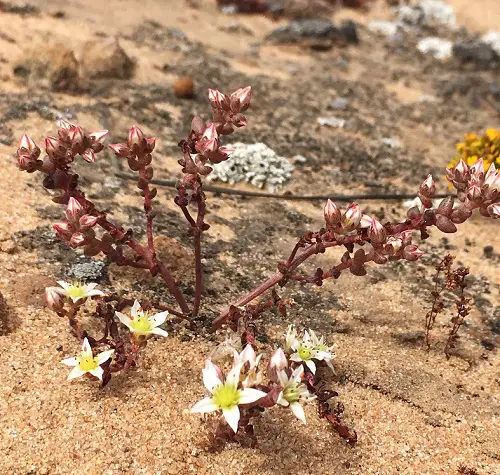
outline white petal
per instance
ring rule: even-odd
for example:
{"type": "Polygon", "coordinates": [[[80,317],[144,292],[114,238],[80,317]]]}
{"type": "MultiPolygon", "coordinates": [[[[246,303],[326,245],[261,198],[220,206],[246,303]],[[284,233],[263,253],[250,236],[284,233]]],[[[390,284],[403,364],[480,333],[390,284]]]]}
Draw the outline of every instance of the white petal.
{"type": "Polygon", "coordinates": [[[296,384],[300,382],[302,379],[302,374],[304,371],[303,366],[301,365],[299,365],[293,372],[290,379],[292,379],[296,384]]]}
{"type": "Polygon", "coordinates": [[[239,404],[247,404],[252,403],[266,396],[266,393],[262,391],[256,389],[250,388],[245,388],[241,390],[239,400],[239,404]]]}
{"type": "Polygon", "coordinates": [[[64,290],[68,290],[68,289],[70,285],[70,284],[64,281],[57,281],[57,282],[64,290]]]}
{"type": "Polygon", "coordinates": [[[87,372],[80,369],[79,366],[75,366],[71,371],[68,376],[67,379],[68,381],[81,376],[85,374],[87,372]]]}
{"type": "Polygon", "coordinates": [[[299,362],[303,361],[301,357],[297,354],[299,353],[295,353],[291,355],[290,360],[292,361],[299,362]]]}
{"type": "Polygon", "coordinates": [[[212,392],[215,387],[222,385],[222,381],[219,378],[217,367],[209,360],[207,360],[204,368],[202,372],[203,374],[203,381],[205,386],[208,391],[212,392]]]}
{"type": "Polygon", "coordinates": [[[239,409],[237,405],[227,409],[222,409],[224,417],[229,425],[235,433],[237,432],[238,428],[238,424],[240,417],[240,413],[239,409]]]}
{"type": "Polygon", "coordinates": [[[84,290],[87,294],[87,292],[92,290],[99,285],[96,283],[89,283],[84,286],[84,290]]]}
{"type": "Polygon", "coordinates": [[[280,371],[278,374],[279,379],[281,387],[286,387],[289,381],[289,379],[287,373],[284,371],[280,371]]]}
{"type": "Polygon", "coordinates": [[[102,368],[99,365],[98,367],[94,369],[89,371],[92,375],[98,378],[102,381],[103,372],[104,372],[102,368]]]}
{"type": "Polygon", "coordinates": [[[66,296],[66,292],[63,288],[57,287],[48,287],[52,290],[57,293],[61,295],[66,296]]]}
{"type": "Polygon", "coordinates": [[[134,318],[138,316],[138,312],[143,310],[142,309],[140,303],[139,304],[138,300],[135,300],[131,310],[131,314],[134,318]]]}
{"type": "Polygon", "coordinates": [[[309,334],[308,331],[304,331],[303,342],[309,342],[311,339],[309,334]]]}
{"type": "Polygon", "coordinates": [[[78,364],[76,356],[72,358],[67,358],[61,361],[61,363],[71,367],[75,366],[78,364]]]}
{"type": "Polygon", "coordinates": [[[121,323],[128,327],[130,330],[131,328],[131,321],[130,317],[124,314],[119,312],[115,312],[116,317],[117,316],[121,323]]]}
{"type": "Polygon", "coordinates": [[[253,349],[252,345],[248,344],[247,344],[243,350],[240,355],[241,360],[244,362],[248,361],[251,363],[255,362],[256,358],[256,354],[254,349],[253,349]]]}
{"type": "Polygon", "coordinates": [[[82,346],[82,354],[86,355],[84,356],[88,356],[92,357],[93,355],[91,347],[87,338],[84,338],[82,346]]]}
{"type": "Polygon", "coordinates": [[[289,402],[283,397],[283,392],[281,392],[277,401],[277,404],[282,406],[285,407],[289,406],[289,402]]]}
{"type": "Polygon", "coordinates": [[[75,303],[79,301],[77,300],[80,300],[86,297],[74,297],[70,296],[70,297],[74,304],[75,303]]]}
{"type": "Polygon", "coordinates": [[[238,365],[233,366],[230,371],[227,377],[226,378],[226,384],[231,385],[237,385],[239,381],[242,365],[240,364],[236,364],[238,365]]]}
{"type": "Polygon", "coordinates": [[[168,332],[160,328],[153,328],[150,333],[153,334],[161,336],[166,337],[168,336],[168,332]]]}
{"type": "Polygon", "coordinates": [[[297,402],[290,404],[290,408],[291,408],[294,415],[301,421],[305,424],[306,424],[305,412],[304,411],[303,407],[297,402]]]}
{"type": "Polygon", "coordinates": [[[313,360],[306,360],[304,362],[311,372],[313,374],[315,374],[316,370],[316,366],[313,360]]]}
{"type": "Polygon", "coordinates": [[[150,320],[153,326],[153,327],[157,327],[163,324],[165,321],[168,315],[168,311],[167,311],[156,314],[150,317],[150,320]]]}
{"type": "Polygon", "coordinates": [[[330,359],[325,359],[325,361],[328,366],[332,371],[335,374],[336,373],[332,363],[330,359]]]}
{"type": "Polygon", "coordinates": [[[110,359],[114,352],[114,350],[109,350],[102,352],[96,356],[97,360],[97,361],[99,365],[100,365],[110,359]]]}
{"type": "Polygon", "coordinates": [[[206,413],[213,412],[220,409],[219,408],[215,403],[212,398],[208,397],[206,397],[195,404],[192,408],[190,412],[193,413],[206,413]]]}
{"type": "Polygon", "coordinates": [[[103,296],[104,294],[105,293],[99,290],[91,290],[85,293],[87,297],[98,296],[103,296]]]}

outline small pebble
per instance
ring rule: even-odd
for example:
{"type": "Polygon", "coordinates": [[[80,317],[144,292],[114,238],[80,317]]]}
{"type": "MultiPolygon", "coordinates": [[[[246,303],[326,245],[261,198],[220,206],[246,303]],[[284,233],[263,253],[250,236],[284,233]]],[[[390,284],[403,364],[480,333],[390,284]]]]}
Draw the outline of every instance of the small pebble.
{"type": "Polygon", "coordinates": [[[176,97],[181,98],[190,98],[194,97],[194,82],[192,78],[188,76],[180,78],[174,82],[173,87],[173,91],[176,97]]]}

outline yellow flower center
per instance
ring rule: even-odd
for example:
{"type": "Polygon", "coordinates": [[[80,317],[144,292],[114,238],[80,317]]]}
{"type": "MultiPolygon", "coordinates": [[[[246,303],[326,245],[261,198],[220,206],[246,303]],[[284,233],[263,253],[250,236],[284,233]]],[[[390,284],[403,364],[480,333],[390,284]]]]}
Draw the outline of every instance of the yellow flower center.
{"type": "Polygon", "coordinates": [[[240,392],[236,385],[227,385],[223,384],[214,389],[213,395],[213,399],[217,406],[223,409],[228,409],[238,404],[240,397],[240,392]]]}
{"type": "Polygon", "coordinates": [[[85,289],[83,284],[78,282],[70,285],[66,292],[66,294],[70,297],[75,299],[78,298],[84,298],[85,296],[85,289]]]}
{"type": "Polygon", "coordinates": [[[310,346],[303,343],[299,346],[297,352],[301,359],[305,361],[311,359],[313,354],[313,350],[310,346]]]}
{"type": "Polygon", "coordinates": [[[99,365],[96,358],[82,354],[77,358],[78,366],[82,371],[90,371],[96,369],[99,365]]]}
{"type": "Polygon", "coordinates": [[[299,401],[299,391],[297,387],[293,387],[289,386],[284,389],[283,394],[284,399],[290,403],[294,403],[299,401]]]}
{"type": "Polygon", "coordinates": [[[149,333],[153,330],[153,326],[150,320],[147,315],[142,315],[137,317],[136,316],[133,320],[132,319],[130,324],[133,329],[138,333],[145,334],[149,333]]]}

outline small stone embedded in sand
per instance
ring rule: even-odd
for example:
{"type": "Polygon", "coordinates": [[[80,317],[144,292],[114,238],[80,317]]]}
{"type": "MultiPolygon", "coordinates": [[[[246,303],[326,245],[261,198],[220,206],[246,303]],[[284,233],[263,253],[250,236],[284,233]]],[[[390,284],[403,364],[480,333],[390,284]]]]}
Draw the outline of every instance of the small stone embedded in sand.
{"type": "Polygon", "coordinates": [[[173,86],[173,90],[176,97],[181,98],[190,98],[194,97],[194,83],[193,79],[189,76],[185,76],[180,78],[174,82],[173,86]]]}
{"type": "Polygon", "coordinates": [[[414,5],[402,5],[398,10],[398,19],[402,22],[412,25],[445,25],[451,28],[455,26],[456,22],[456,17],[452,6],[440,0],[424,0],[414,5]]]}
{"type": "Polygon", "coordinates": [[[388,37],[392,37],[398,32],[399,24],[395,22],[382,20],[373,20],[368,23],[368,29],[375,33],[384,35],[388,37]]]}
{"type": "Polygon", "coordinates": [[[249,144],[238,143],[228,144],[227,147],[234,149],[229,159],[214,166],[213,167],[213,172],[207,177],[211,180],[218,180],[232,184],[243,181],[260,188],[266,187],[269,191],[274,191],[282,188],[291,177],[294,166],[263,143],[249,144]]]}
{"type": "Polygon", "coordinates": [[[489,45],[496,53],[496,54],[500,56],[500,31],[490,31],[488,32],[482,36],[481,41],[489,45]]]}
{"type": "Polygon", "coordinates": [[[453,57],[463,64],[469,63],[473,64],[482,69],[492,69],[500,67],[500,57],[496,52],[491,45],[479,40],[466,40],[455,43],[452,48],[453,57]]]}
{"type": "Polygon", "coordinates": [[[135,63],[125,52],[116,39],[105,38],[105,39],[92,40],[85,43],[82,49],[80,62],[82,76],[91,79],[129,79],[133,77],[135,67],[135,63]]]}
{"type": "Polygon", "coordinates": [[[331,117],[318,117],[317,119],[317,123],[323,126],[326,126],[334,128],[342,128],[346,125],[346,120],[333,116],[329,116],[331,117]]]}
{"type": "Polygon", "coordinates": [[[79,88],[79,66],[73,51],[61,44],[57,44],[52,46],[41,45],[25,51],[18,59],[15,63],[13,68],[14,74],[28,83],[28,85],[50,89],[54,91],[73,91],[79,88]]]}

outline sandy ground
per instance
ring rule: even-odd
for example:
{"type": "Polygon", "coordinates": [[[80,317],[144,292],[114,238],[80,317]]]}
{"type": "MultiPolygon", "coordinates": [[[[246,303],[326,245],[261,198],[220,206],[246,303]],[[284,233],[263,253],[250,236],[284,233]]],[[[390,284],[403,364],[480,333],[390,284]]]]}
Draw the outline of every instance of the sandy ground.
{"type": "MultiPolygon", "coordinates": [[[[428,256],[420,263],[373,267],[365,278],[344,277],[319,289],[292,287],[282,293],[297,300],[287,320],[267,313],[258,326],[269,342],[259,349],[269,356],[289,322],[316,329],[337,345],[336,376],[326,376],[345,407],[345,419],[358,433],[359,443],[351,448],[319,418],[314,403],[307,407],[308,426],[303,426],[286,411],[270,410],[255,426],[260,445],[253,449],[231,445],[218,454],[205,451],[205,428],[202,418],[187,411],[205,393],[200,379],[204,360],[223,337],[172,326],[169,339],[149,344],[136,371],[114,378],[104,390],[84,380],[66,383],[66,368],[58,362],[78,350],[78,343],[70,334],[66,323],[44,307],[43,289],[65,274],[76,259],[75,252],[58,245],[49,227],[62,214],[40,187],[39,177],[18,172],[12,159],[18,137],[27,130],[36,141],[55,130],[53,114],[71,114],[71,119],[89,128],[109,127],[117,141],[134,121],[158,137],[157,175],[168,179],[177,176],[175,147],[193,113],[206,113],[205,88],[217,86],[225,90],[248,84],[255,86],[255,102],[248,114],[249,127],[237,138],[247,142],[263,141],[284,156],[307,155],[307,164],[296,170],[286,190],[294,192],[414,191],[429,169],[438,177],[453,154],[453,145],[468,131],[500,126],[498,105],[489,92],[499,77],[492,72],[471,70],[416,55],[412,37],[398,52],[362,27],[360,46],[315,53],[304,47],[260,44],[267,33],[280,24],[262,16],[224,16],[208,1],[34,1],[43,10],[39,15],[0,14],[0,23],[8,26],[0,39],[1,113],[5,122],[0,149],[0,291],[4,298],[0,331],[0,474],[300,474],[413,475],[456,474],[462,465],[481,475],[500,474],[499,446],[500,430],[498,341],[499,289],[498,223],[475,217],[446,239],[436,232],[423,247],[428,256]],[[13,75],[13,65],[28,45],[41,51],[46,43],[63,43],[79,54],[86,39],[118,36],[125,51],[138,63],[133,80],[91,83],[83,93],[50,93],[13,75]],[[428,306],[434,264],[449,251],[471,270],[472,312],[450,361],[442,353],[451,314],[441,316],[434,332],[432,348],[427,352],[419,338],[428,306]],[[344,116],[351,125],[344,130],[322,129],[315,124],[317,115],[339,115],[325,108],[330,99],[348,96],[351,106],[344,116]],[[191,102],[174,97],[170,83],[182,74],[194,75],[199,93],[191,102]],[[402,145],[394,151],[379,145],[382,138],[395,137],[402,145]],[[171,36],[167,27],[182,29],[188,40],[171,36]],[[494,258],[485,259],[483,247],[494,245],[494,258]],[[458,84],[466,88],[447,94],[444,90],[458,84]],[[152,30],[150,20],[160,22],[152,30]],[[63,19],[53,14],[64,10],[63,19]]],[[[224,305],[269,275],[303,231],[322,226],[322,203],[263,201],[209,196],[211,228],[205,239],[205,249],[214,261],[207,264],[208,299],[203,313],[209,321],[224,305]]],[[[111,165],[104,159],[94,167],[81,167],[83,180],[102,207],[110,210],[113,218],[138,230],[142,224],[141,205],[133,185],[122,181],[116,189],[103,183],[111,165]]],[[[186,278],[183,262],[193,254],[169,189],[161,189],[157,233],[178,238],[184,247],[172,264],[177,278],[186,278]]],[[[131,296],[167,298],[160,285],[140,273],[125,272],[111,265],[101,286],[110,291],[123,290],[131,296]]],[[[499,25],[500,8],[495,0],[469,2],[454,0],[459,22],[477,33],[499,25]]],[[[402,219],[404,209],[401,203],[365,202],[364,208],[387,218],[402,219]]],[[[340,16],[366,23],[369,18],[388,16],[388,9],[380,4],[370,13],[342,11],[340,16]]],[[[329,254],[317,259],[316,264],[326,266],[339,256],[329,254]]],[[[160,237],[162,251],[173,253],[170,240],[160,237]]]]}

